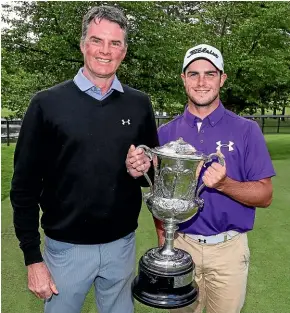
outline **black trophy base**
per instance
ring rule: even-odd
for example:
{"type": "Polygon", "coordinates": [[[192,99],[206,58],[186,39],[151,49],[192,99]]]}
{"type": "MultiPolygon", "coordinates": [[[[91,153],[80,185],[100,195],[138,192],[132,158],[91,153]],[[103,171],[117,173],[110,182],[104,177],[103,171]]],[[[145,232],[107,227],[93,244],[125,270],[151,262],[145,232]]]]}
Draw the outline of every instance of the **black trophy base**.
{"type": "Polygon", "coordinates": [[[159,272],[153,271],[144,264],[141,257],[139,264],[139,271],[138,275],[134,280],[132,284],[132,290],[134,298],[145,305],[156,308],[167,309],[175,309],[190,305],[195,302],[198,296],[198,287],[192,278],[193,268],[193,263],[186,269],[175,273],[159,272]]]}

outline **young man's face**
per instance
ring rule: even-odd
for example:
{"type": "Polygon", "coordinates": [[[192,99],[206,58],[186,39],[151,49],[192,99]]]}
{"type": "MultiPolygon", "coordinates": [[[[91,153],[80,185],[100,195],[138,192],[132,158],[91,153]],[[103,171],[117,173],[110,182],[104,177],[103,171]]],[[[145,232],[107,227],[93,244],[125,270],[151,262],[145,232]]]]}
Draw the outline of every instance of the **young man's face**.
{"type": "Polygon", "coordinates": [[[201,106],[205,107],[210,105],[217,99],[219,99],[219,93],[220,89],[223,85],[226,79],[226,74],[220,74],[220,71],[210,62],[204,59],[200,59],[191,63],[186,69],[185,73],[181,74],[185,89],[187,95],[189,99],[194,105],[201,106]]]}
{"type": "Polygon", "coordinates": [[[103,19],[101,20],[92,20],[89,25],[86,38],[81,44],[81,50],[84,56],[84,63],[85,71],[88,71],[91,76],[102,78],[108,78],[115,74],[126,54],[127,48],[125,41],[125,34],[118,24],[103,19]]]}

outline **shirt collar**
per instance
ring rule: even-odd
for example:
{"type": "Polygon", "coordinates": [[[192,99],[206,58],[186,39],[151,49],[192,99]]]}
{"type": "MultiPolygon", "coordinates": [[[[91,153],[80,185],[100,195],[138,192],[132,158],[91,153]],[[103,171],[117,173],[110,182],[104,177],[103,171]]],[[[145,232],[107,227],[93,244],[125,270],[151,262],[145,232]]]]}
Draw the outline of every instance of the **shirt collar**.
{"type": "Polygon", "coordinates": [[[201,122],[202,122],[207,119],[209,124],[213,127],[216,125],[223,116],[225,111],[225,109],[223,105],[220,100],[219,106],[209,115],[203,120],[189,112],[188,107],[188,105],[186,105],[184,113],[184,118],[187,123],[192,127],[196,126],[196,123],[201,122]]]}
{"type": "MultiPolygon", "coordinates": [[[[78,72],[74,78],[74,82],[80,90],[84,92],[96,86],[83,74],[83,68],[80,68],[78,72]]],[[[124,91],[122,86],[116,75],[115,76],[113,81],[108,91],[108,92],[113,89],[115,90],[123,93],[124,91]]]]}

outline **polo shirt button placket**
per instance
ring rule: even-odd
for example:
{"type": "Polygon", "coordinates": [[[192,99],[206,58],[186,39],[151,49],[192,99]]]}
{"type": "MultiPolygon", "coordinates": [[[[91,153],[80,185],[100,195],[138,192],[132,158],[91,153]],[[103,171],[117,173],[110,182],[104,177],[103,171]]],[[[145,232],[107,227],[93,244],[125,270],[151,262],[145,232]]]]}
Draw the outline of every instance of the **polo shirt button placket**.
{"type": "Polygon", "coordinates": [[[200,138],[200,143],[203,144],[204,143],[204,139],[203,141],[202,137],[203,139],[204,129],[201,129],[200,132],[200,136],[201,140],[200,138]]]}
{"type": "Polygon", "coordinates": [[[198,133],[199,141],[198,139],[199,143],[199,148],[197,149],[201,152],[204,152],[204,138],[203,140],[204,136],[204,129],[200,129],[198,133]]]}

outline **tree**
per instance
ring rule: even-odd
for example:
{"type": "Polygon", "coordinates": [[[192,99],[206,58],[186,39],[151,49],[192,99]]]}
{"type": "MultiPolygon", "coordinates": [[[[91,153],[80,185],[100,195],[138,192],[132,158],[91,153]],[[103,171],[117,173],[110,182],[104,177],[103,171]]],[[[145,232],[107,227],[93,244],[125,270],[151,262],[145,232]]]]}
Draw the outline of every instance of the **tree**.
{"type": "MultiPolygon", "coordinates": [[[[44,79],[49,76],[49,81],[56,83],[72,78],[83,63],[83,59],[79,47],[81,32],[81,23],[82,17],[90,6],[104,3],[70,2],[24,2],[5,6],[6,12],[5,21],[13,26],[2,33],[5,50],[10,51],[2,61],[5,68],[10,66],[12,58],[25,72],[38,76],[42,74],[44,79]],[[12,11],[18,13],[18,17],[10,19],[8,13],[12,11]]],[[[164,8],[169,5],[168,3],[150,2],[121,2],[114,5],[120,5],[129,18],[131,26],[129,37],[129,48],[125,62],[121,65],[118,75],[121,80],[131,86],[145,91],[150,94],[157,107],[161,109],[167,103],[180,103],[185,100],[184,95],[178,91],[182,88],[179,76],[184,49],[180,46],[173,50],[168,47],[174,47],[179,39],[182,41],[186,39],[186,32],[180,30],[185,27],[182,22],[176,20],[176,16],[168,17],[164,8]]]]}
{"type": "MultiPolygon", "coordinates": [[[[216,2],[158,1],[139,2],[130,1],[126,2],[108,2],[109,5],[115,5],[123,9],[130,22],[129,45],[127,55],[119,70],[118,75],[122,82],[150,94],[156,109],[170,113],[182,112],[186,100],[180,76],[184,55],[187,49],[202,42],[214,45],[222,51],[225,61],[225,68],[229,78],[222,92],[222,100],[227,107],[239,112],[248,110],[252,111],[259,107],[269,107],[277,94],[277,90],[283,90],[283,94],[290,94],[289,56],[290,52],[290,23],[289,4],[278,2],[216,2]]],[[[6,52],[1,61],[7,75],[14,75],[14,80],[18,75],[18,82],[22,84],[23,75],[28,78],[23,81],[24,88],[32,94],[38,90],[71,78],[84,63],[79,47],[82,17],[91,6],[107,4],[104,2],[74,2],[41,1],[37,2],[16,2],[4,5],[2,19],[11,26],[2,31],[2,43],[6,52]],[[13,11],[14,15],[8,14],[13,11]]],[[[4,93],[5,98],[10,83],[8,78],[4,93]]],[[[13,103],[5,101],[4,105],[10,107],[13,103]]],[[[20,112],[25,108],[22,101],[20,112]]],[[[21,106],[19,101],[13,106],[21,106]]]]}
{"type": "Polygon", "coordinates": [[[223,54],[225,61],[225,69],[228,75],[228,80],[221,95],[226,106],[233,109],[238,112],[248,109],[254,109],[258,106],[263,106],[268,107],[271,100],[271,95],[275,89],[287,85],[288,95],[290,92],[290,57],[290,8],[289,3],[261,2],[212,2],[205,5],[204,10],[200,15],[199,22],[195,27],[195,31],[198,27],[200,32],[204,34],[203,41],[208,42],[218,47],[223,54]]]}
{"type": "MultiPolygon", "coordinates": [[[[14,63],[10,62],[8,66],[2,66],[1,71],[1,78],[2,100],[2,107],[7,108],[13,112],[12,116],[21,118],[26,110],[29,102],[32,96],[38,91],[44,88],[47,88],[54,84],[54,79],[48,75],[48,74],[44,76],[40,70],[38,71],[31,72],[23,67],[18,67],[18,63],[14,63]]],[[[7,59],[11,61],[11,56],[3,47],[2,52],[2,62],[8,62],[7,59]]]]}

